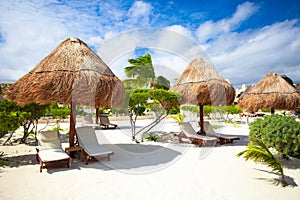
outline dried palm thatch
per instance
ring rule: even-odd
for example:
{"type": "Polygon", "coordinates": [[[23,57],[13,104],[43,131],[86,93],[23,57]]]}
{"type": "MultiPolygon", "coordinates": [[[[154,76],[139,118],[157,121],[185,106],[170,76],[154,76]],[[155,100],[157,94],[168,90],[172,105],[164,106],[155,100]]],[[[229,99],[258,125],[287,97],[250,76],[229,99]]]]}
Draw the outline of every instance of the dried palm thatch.
{"type": "Polygon", "coordinates": [[[182,74],[179,79],[171,89],[171,91],[181,93],[182,95],[182,100],[181,104],[191,104],[200,106],[200,118],[201,134],[205,135],[204,134],[203,111],[203,105],[218,105],[216,106],[225,105],[229,105],[233,103],[235,95],[235,91],[233,87],[211,66],[202,59],[198,58],[192,60],[182,74]]]}
{"type": "Polygon", "coordinates": [[[115,106],[122,102],[122,97],[124,97],[124,90],[122,82],[113,73],[97,54],[90,49],[85,43],[77,38],[72,37],[65,40],[46,57],[35,66],[32,70],[17,81],[5,91],[4,97],[10,100],[18,103],[22,105],[34,102],[44,104],[59,102],[63,103],[65,105],[70,105],[72,101],[78,105],[84,105],[94,107],[99,107],[108,108],[112,106],[115,106]],[[118,98],[114,98],[117,94],[118,98]]]}
{"type": "Polygon", "coordinates": [[[75,116],[75,111],[76,105],[84,105],[99,108],[97,107],[107,108],[114,107],[122,103],[125,94],[122,82],[113,73],[97,54],[92,51],[84,42],[74,37],[72,37],[62,42],[46,57],[41,61],[28,73],[22,77],[6,90],[4,94],[5,98],[22,105],[34,102],[36,103],[45,104],[60,102],[66,105],[71,105],[70,122],[70,140],[69,138],[70,147],[74,146],[75,126],[76,121],[75,116]]]}
{"type": "Polygon", "coordinates": [[[211,66],[202,59],[201,58],[197,58],[191,61],[182,74],[179,79],[171,89],[171,91],[180,93],[183,95],[181,104],[206,105],[227,105],[232,104],[234,100],[235,92],[234,88],[211,66]]]}
{"type": "Polygon", "coordinates": [[[293,86],[292,86],[285,80],[280,76],[273,72],[270,72],[245,94],[241,100],[238,105],[243,109],[247,110],[256,111],[263,108],[269,108],[272,110],[276,109],[291,110],[295,109],[296,107],[300,105],[300,95],[293,86]]]}

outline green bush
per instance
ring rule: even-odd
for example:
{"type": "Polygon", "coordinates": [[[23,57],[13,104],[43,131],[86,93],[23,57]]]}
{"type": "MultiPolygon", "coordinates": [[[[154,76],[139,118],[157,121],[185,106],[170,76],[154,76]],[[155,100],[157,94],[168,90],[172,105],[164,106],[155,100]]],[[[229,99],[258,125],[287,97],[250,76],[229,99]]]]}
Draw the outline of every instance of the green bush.
{"type": "Polygon", "coordinates": [[[149,135],[145,137],[146,140],[151,141],[157,142],[158,138],[154,133],[150,133],[149,135]]]}
{"type": "Polygon", "coordinates": [[[0,167],[2,167],[7,164],[7,160],[4,158],[5,156],[4,152],[0,151],[0,167]]]}
{"type": "Polygon", "coordinates": [[[250,131],[249,136],[258,138],[262,140],[269,148],[275,148],[278,152],[280,154],[284,157],[288,155],[294,157],[300,158],[300,123],[296,121],[296,118],[288,116],[276,115],[265,116],[264,119],[258,119],[253,122],[249,124],[250,131]]]}

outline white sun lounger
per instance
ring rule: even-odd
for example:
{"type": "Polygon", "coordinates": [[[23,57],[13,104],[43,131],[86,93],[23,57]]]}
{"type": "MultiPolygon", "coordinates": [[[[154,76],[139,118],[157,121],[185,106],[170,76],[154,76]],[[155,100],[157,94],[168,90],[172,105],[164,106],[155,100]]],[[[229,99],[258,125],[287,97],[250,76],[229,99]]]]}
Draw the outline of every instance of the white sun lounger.
{"type": "Polygon", "coordinates": [[[101,115],[100,118],[100,125],[102,128],[103,129],[107,129],[112,128],[110,129],[115,129],[118,125],[111,123],[110,122],[108,116],[104,115],[101,115]]]}
{"type": "Polygon", "coordinates": [[[182,122],[184,123],[180,123],[180,127],[182,131],[178,136],[181,141],[181,138],[185,138],[191,140],[191,141],[196,143],[200,146],[204,143],[211,142],[215,142],[218,140],[214,137],[204,136],[202,135],[198,135],[192,126],[189,122],[182,122]]]}
{"type": "Polygon", "coordinates": [[[215,137],[219,140],[218,141],[220,144],[231,143],[235,140],[240,140],[240,138],[235,136],[226,135],[215,132],[211,126],[212,125],[208,122],[210,121],[204,121],[204,130],[207,136],[215,137]]]}
{"type": "Polygon", "coordinates": [[[83,116],[82,118],[82,122],[81,126],[83,127],[90,126],[94,128],[95,129],[99,129],[102,127],[98,124],[94,123],[94,122],[91,116],[87,115],[88,116],[83,116]]]}
{"type": "Polygon", "coordinates": [[[86,164],[88,164],[89,160],[96,156],[101,156],[106,155],[109,161],[110,159],[110,155],[114,154],[113,153],[112,151],[105,147],[99,144],[96,136],[95,131],[92,127],[79,127],[76,129],[77,137],[79,142],[79,146],[81,146],[84,150],[85,157],[86,161],[86,164]]]}
{"type": "Polygon", "coordinates": [[[39,133],[39,146],[37,149],[37,157],[40,163],[40,171],[41,173],[43,168],[48,168],[64,166],[70,167],[72,159],[70,157],[62,148],[60,139],[60,135],[58,131],[54,130],[55,131],[43,131],[39,133]]]}

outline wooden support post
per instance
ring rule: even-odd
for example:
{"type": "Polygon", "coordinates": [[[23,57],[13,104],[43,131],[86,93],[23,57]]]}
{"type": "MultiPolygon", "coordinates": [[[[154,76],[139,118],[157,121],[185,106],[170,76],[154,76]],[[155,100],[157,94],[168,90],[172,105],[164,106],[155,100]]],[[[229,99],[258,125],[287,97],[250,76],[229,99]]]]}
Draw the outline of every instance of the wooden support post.
{"type": "Polygon", "coordinates": [[[205,135],[204,126],[204,118],[203,109],[203,105],[199,105],[200,111],[200,133],[201,135],[205,135]]]}
{"type": "Polygon", "coordinates": [[[70,119],[70,128],[69,143],[69,147],[74,147],[75,143],[74,145],[76,132],[75,126],[76,124],[76,104],[72,102],[71,104],[70,119]]]}
{"type": "Polygon", "coordinates": [[[99,122],[99,108],[97,106],[96,111],[96,124],[100,123],[99,122]]]}

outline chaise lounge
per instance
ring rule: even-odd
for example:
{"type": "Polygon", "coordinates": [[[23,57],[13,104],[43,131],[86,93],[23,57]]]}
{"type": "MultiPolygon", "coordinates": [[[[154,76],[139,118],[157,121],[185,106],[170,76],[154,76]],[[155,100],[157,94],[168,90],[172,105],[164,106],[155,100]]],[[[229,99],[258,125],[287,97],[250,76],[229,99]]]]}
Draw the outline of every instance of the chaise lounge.
{"type": "Polygon", "coordinates": [[[197,144],[199,145],[197,146],[202,146],[204,144],[209,142],[213,143],[217,142],[217,139],[215,137],[211,137],[207,136],[198,135],[192,126],[189,122],[182,122],[184,123],[180,123],[181,133],[178,135],[180,143],[182,141],[181,139],[183,138],[188,139],[193,142],[197,144]]]}
{"type": "Polygon", "coordinates": [[[108,128],[114,129],[118,126],[115,124],[110,123],[109,119],[107,115],[101,115],[100,118],[100,125],[102,128],[103,129],[110,129],[108,128]]]}
{"type": "Polygon", "coordinates": [[[78,127],[76,130],[77,137],[79,144],[84,150],[84,155],[86,162],[87,165],[88,163],[88,162],[97,156],[106,156],[110,161],[110,155],[114,154],[113,153],[112,151],[103,146],[99,144],[96,136],[95,131],[92,127],[78,127]]]}
{"type": "Polygon", "coordinates": [[[37,159],[39,160],[40,164],[40,171],[41,173],[43,168],[48,168],[61,167],[65,166],[69,168],[71,164],[72,159],[71,158],[62,148],[60,138],[60,134],[58,131],[54,130],[55,131],[43,131],[39,133],[39,146],[37,149],[37,159]]]}
{"type": "Polygon", "coordinates": [[[91,116],[87,115],[88,116],[83,116],[82,119],[82,125],[80,126],[84,127],[89,126],[95,128],[93,129],[98,129],[103,128],[98,124],[94,123],[94,122],[91,116]]]}
{"type": "Polygon", "coordinates": [[[240,138],[235,136],[226,135],[215,132],[212,127],[210,123],[208,122],[210,121],[204,121],[204,130],[207,136],[209,136],[217,138],[217,140],[220,144],[233,143],[234,140],[240,140],[240,138]]]}

